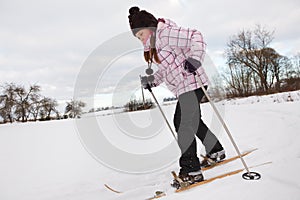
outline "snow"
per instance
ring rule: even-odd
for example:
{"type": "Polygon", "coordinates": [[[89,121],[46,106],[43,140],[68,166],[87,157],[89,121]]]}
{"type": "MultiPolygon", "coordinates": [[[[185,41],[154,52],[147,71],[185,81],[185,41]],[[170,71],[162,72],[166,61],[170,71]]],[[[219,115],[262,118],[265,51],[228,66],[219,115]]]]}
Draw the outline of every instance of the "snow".
{"type": "MultiPolygon", "coordinates": [[[[146,173],[130,173],[112,169],[106,163],[100,162],[91,155],[83,144],[75,121],[69,120],[29,123],[24,124],[18,123],[0,125],[0,200],[7,200],[87,200],[145,199],[154,195],[156,190],[166,191],[167,196],[162,198],[176,200],[201,198],[202,199],[260,200],[265,199],[279,200],[283,199],[296,200],[300,199],[300,150],[299,146],[300,138],[300,111],[299,91],[295,92],[225,101],[216,103],[221,112],[241,151],[258,148],[258,150],[244,158],[249,166],[271,161],[272,164],[250,169],[260,173],[263,177],[258,181],[247,181],[242,179],[240,174],[226,178],[180,193],[174,193],[174,189],[168,185],[172,179],[170,171],[179,169],[176,161],[157,170],[146,173]],[[115,189],[124,192],[121,194],[113,193],[104,187],[105,183],[115,189]],[[288,96],[292,97],[293,101],[288,101],[288,96]]],[[[96,116],[97,120],[109,141],[124,151],[134,153],[138,148],[140,155],[147,153],[152,153],[167,146],[173,138],[164,124],[157,108],[152,111],[143,111],[103,116],[96,116]],[[159,134],[151,136],[151,132],[143,136],[144,140],[134,140],[125,134],[126,130],[120,131],[123,135],[119,137],[117,133],[120,128],[120,124],[116,124],[115,116],[121,117],[117,120],[125,120],[127,116],[141,130],[151,126],[152,122],[160,121],[159,126],[163,123],[164,128],[158,128],[159,134]]],[[[236,154],[226,134],[215,121],[210,104],[201,104],[204,119],[218,136],[224,145],[228,157],[236,154]]],[[[238,159],[226,165],[204,172],[206,178],[244,167],[238,159]]],[[[175,104],[161,106],[170,122],[175,108],[175,104]]],[[[204,151],[199,146],[199,152],[204,151]]],[[[116,155],[115,159],[120,159],[116,155]]]]}
{"type": "Polygon", "coordinates": [[[233,100],[224,100],[225,104],[233,104],[238,105],[242,104],[265,103],[278,103],[287,102],[300,101],[300,91],[293,91],[291,92],[279,93],[275,94],[259,96],[253,96],[245,98],[233,100]]]}

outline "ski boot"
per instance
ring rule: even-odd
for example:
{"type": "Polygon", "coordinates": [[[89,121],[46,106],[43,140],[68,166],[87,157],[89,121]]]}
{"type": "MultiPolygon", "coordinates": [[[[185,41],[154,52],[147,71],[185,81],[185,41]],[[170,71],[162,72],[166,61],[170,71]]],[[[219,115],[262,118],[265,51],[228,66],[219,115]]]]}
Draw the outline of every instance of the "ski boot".
{"type": "Polygon", "coordinates": [[[220,162],[225,159],[226,155],[225,154],[225,150],[222,150],[214,153],[210,153],[205,156],[201,156],[205,159],[200,163],[201,168],[203,168],[211,166],[219,162],[220,162]]]}
{"type": "Polygon", "coordinates": [[[195,183],[200,182],[204,180],[204,177],[201,170],[198,170],[198,171],[186,173],[184,174],[179,174],[179,176],[177,176],[175,172],[172,172],[172,173],[174,177],[173,183],[171,183],[171,186],[177,189],[187,187],[195,183]]]}

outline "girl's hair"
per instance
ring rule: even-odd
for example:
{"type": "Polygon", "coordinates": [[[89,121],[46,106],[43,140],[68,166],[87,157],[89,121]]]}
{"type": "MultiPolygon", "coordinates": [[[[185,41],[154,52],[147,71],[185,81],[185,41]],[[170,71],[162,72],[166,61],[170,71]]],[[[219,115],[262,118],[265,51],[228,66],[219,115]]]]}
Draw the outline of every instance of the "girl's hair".
{"type": "Polygon", "coordinates": [[[144,53],[144,57],[147,63],[152,63],[153,61],[153,57],[155,61],[155,62],[159,64],[161,63],[161,62],[158,57],[157,50],[155,46],[155,43],[156,39],[155,34],[151,36],[150,41],[150,51],[145,51],[144,53]]]}

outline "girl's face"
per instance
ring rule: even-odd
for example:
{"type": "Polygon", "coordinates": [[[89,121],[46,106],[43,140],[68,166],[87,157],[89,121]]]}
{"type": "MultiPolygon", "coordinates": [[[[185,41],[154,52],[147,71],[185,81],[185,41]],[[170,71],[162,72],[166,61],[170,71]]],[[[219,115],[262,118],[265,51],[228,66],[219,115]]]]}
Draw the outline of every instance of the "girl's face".
{"type": "Polygon", "coordinates": [[[144,28],[146,29],[142,29],[137,32],[135,36],[145,45],[146,42],[150,36],[151,36],[152,32],[150,29],[144,28]]]}

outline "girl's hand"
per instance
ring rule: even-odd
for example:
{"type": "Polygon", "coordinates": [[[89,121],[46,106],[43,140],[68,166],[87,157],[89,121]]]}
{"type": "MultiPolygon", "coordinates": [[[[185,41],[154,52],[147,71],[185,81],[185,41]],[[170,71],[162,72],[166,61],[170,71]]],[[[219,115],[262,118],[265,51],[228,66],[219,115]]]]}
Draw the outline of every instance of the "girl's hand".
{"type": "Polygon", "coordinates": [[[155,86],[153,82],[154,78],[153,75],[149,75],[151,76],[141,76],[141,84],[144,89],[148,89],[148,90],[155,86]]]}
{"type": "Polygon", "coordinates": [[[192,73],[193,73],[199,68],[202,66],[201,62],[195,59],[188,57],[190,58],[187,58],[184,64],[184,68],[187,72],[192,73]]]}

